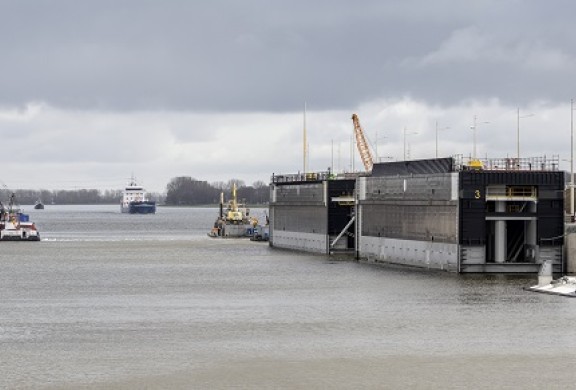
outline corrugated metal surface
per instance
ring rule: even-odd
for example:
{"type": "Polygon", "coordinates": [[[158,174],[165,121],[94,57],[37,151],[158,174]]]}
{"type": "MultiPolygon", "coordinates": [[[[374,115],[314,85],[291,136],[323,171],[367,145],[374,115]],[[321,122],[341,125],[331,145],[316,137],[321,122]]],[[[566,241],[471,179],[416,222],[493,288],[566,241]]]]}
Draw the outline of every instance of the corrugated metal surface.
{"type": "Polygon", "coordinates": [[[405,177],[372,177],[366,178],[366,186],[365,199],[374,201],[405,200],[452,200],[452,173],[445,174],[421,175],[417,175],[405,177]]]}
{"type": "Polygon", "coordinates": [[[361,206],[362,219],[361,236],[387,237],[427,241],[457,243],[457,206],[455,202],[447,202],[433,205],[422,203],[403,204],[391,203],[365,204],[361,206]]]}
{"type": "Polygon", "coordinates": [[[381,163],[374,164],[372,171],[372,177],[385,176],[407,176],[415,174],[426,174],[445,173],[452,172],[454,162],[453,158],[441,158],[437,159],[416,160],[410,161],[401,161],[381,163]]]}
{"type": "Polygon", "coordinates": [[[309,184],[298,184],[280,185],[272,186],[271,190],[275,192],[274,196],[270,198],[273,199],[272,204],[285,204],[300,205],[304,204],[317,205],[325,205],[324,182],[309,184]]]}
{"type": "Polygon", "coordinates": [[[269,206],[273,212],[274,219],[272,227],[274,231],[288,231],[308,233],[312,233],[327,234],[327,208],[321,206],[275,205],[269,206]]]}
{"type": "Polygon", "coordinates": [[[365,200],[361,201],[362,224],[361,229],[362,236],[385,237],[412,240],[419,240],[435,242],[457,243],[458,201],[453,199],[452,185],[458,184],[452,180],[453,173],[444,173],[431,175],[416,175],[405,177],[370,177],[365,179],[366,183],[365,200]]]}

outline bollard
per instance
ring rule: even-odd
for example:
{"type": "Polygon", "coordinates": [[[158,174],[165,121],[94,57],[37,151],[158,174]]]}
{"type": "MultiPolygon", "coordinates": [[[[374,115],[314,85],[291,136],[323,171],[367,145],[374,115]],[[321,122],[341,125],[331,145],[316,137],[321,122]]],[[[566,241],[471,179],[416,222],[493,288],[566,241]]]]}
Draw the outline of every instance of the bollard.
{"type": "Polygon", "coordinates": [[[540,270],[538,274],[538,286],[542,286],[550,284],[552,281],[552,276],[553,274],[551,261],[547,260],[542,263],[540,270]]]}

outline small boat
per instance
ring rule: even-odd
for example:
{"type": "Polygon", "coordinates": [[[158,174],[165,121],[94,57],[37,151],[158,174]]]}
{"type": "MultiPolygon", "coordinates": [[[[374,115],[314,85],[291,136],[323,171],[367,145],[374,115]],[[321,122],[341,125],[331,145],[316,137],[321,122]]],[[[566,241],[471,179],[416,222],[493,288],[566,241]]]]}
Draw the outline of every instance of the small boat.
{"type": "Polygon", "coordinates": [[[40,234],[34,223],[29,220],[29,215],[22,212],[19,206],[17,206],[15,199],[15,195],[14,192],[11,196],[7,207],[5,207],[3,203],[0,202],[0,241],[40,241],[40,234]]]}
{"type": "Polygon", "coordinates": [[[265,223],[263,224],[257,223],[254,227],[252,235],[250,238],[251,241],[269,241],[269,218],[266,212],[265,213],[265,223]]]}
{"type": "Polygon", "coordinates": [[[220,199],[219,215],[217,218],[212,229],[208,234],[209,237],[238,238],[241,237],[252,237],[254,233],[254,230],[258,223],[257,219],[250,216],[250,210],[241,203],[238,203],[236,193],[236,185],[233,183],[232,192],[232,198],[228,203],[226,210],[224,210],[224,196],[221,192],[220,199]]]}
{"type": "Polygon", "coordinates": [[[34,208],[35,209],[37,210],[44,209],[44,204],[39,200],[38,199],[35,203],[34,208]]]}
{"type": "Polygon", "coordinates": [[[138,185],[133,176],[131,180],[124,190],[121,202],[121,213],[140,214],[155,214],[156,210],[156,202],[149,199],[147,193],[142,186],[138,185]]]}
{"type": "Polygon", "coordinates": [[[250,238],[251,241],[269,241],[269,225],[267,224],[265,225],[256,225],[254,228],[252,236],[250,238]]]}

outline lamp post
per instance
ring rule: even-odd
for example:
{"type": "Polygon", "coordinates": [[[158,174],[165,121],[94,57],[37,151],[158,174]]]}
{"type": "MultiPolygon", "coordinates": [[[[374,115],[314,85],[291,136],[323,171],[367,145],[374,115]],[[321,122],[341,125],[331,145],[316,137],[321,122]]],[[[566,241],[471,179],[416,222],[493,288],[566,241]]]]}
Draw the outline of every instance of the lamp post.
{"type": "Polygon", "coordinates": [[[376,130],[375,134],[374,147],[375,156],[375,161],[377,162],[381,161],[379,160],[378,143],[379,139],[385,139],[389,137],[385,136],[378,136],[378,132],[376,130]]]}
{"type": "Polygon", "coordinates": [[[438,126],[438,121],[436,121],[436,152],[435,157],[438,158],[438,135],[439,131],[441,131],[449,129],[451,127],[446,127],[439,129],[438,126]]]}
{"type": "Polygon", "coordinates": [[[308,168],[307,151],[308,153],[307,146],[307,140],[306,119],[306,102],[304,102],[304,106],[303,125],[303,171],[304,175],[306,175],[308,168]]]}
{"type": "Polygon", "coordinates": [[[478,116],[474,115],[473,122],[473,126],[469,127],[473,130],[473,157],[472,155],[473,160],[476,160],[476,154],[477,150],[476,147],[476,129],[479,124],[487,124],[491,123],[486,121],[484,122],[477,123],[477,117],[478,116]]]}
{"type": "Polygon", "coordinates": [[[570,209],[571,222],[574,218],[574,163],[574,139],[573,122],[574,104],[574,99],[571,99],[571,156],[570,160],[571,168],[570,193],[570,204],[569,211],[570,209]]]}
{"type": "Polygon", "coordinates": [[[414,135],[418,134],[417,132],[413,132],[407,133],[407,129],[408,128],[404,127],[404,156],[403,160],[406,161],[406,139],[407,135],[414,135]]]}
{"type": "Polygon", "coordinates": [[[520,116],[520,108],[518,108],[517,111],[517,164],[518,170],[520,167],[520,119],[534,116],[534,114],[530,114],[522,116],[520,116]]]}

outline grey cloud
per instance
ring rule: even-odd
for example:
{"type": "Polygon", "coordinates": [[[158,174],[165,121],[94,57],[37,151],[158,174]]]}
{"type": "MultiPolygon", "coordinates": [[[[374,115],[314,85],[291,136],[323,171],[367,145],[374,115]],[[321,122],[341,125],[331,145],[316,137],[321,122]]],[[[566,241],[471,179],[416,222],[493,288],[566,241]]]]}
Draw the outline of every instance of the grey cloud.
{"type": "Polygon", "coordinates": [[[566,0],[552,2],[530,1],[380,1],[167,1],[134,0],[52,1],[0,1],[0,49],[3,54],[0,64],[0,105],[12,106],[40,100],[56,107],[113,110],[273,111],[290,111],[299,108],[304,100],[313,101],[320,110],[352,107],[370,99],[409,96],[436,104],[451,104],[468,99],[499,97],[505,103],[520,104],[535,100],[567,100],[574,91],[570,80],[575,78],[575,26],[571,19],[576,10],[576,3],[566,0]]]}

